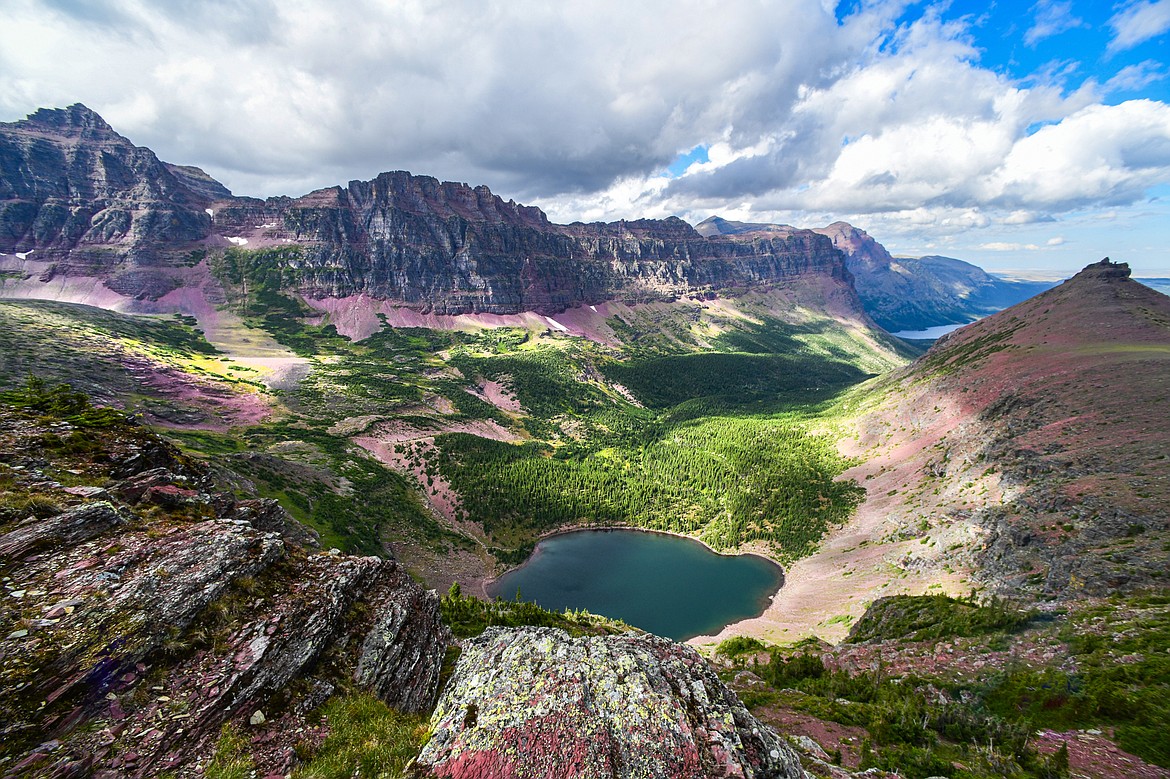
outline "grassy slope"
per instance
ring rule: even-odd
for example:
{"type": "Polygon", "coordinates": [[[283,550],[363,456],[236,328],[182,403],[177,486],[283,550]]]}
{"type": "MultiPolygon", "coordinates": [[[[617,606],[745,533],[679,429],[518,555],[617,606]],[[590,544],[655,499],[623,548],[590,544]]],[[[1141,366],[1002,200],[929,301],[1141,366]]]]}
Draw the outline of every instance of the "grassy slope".
{"type": "Polygon", "coordinates": [[[1080,605],[1066,612],[1032,613],[998,600],[981,603],[940,597],[894,598],[881,602],[844,644],[831,648],[811,642],[786,649],[769,648],[751,639],[730,639],[720,646],[717,656],[729,667],[727,677],[756,715],[795,735],[809,735],[851,767],[897,769],[906,777],[949,776],[965,779],[992,777],[1066,777],[1072,774],[1113,779],[1166,775],[1153,766],[1170,764],[1170,743],[1164,731],[1169,663],[1163,650],[1170,640],[1167,599],[1164,595],[1141,595],[1080,605]],[[1068,763],[1058,754],[1066,744],[1068,763]],[[735,669],[747,669],[751,674],[741,677],[735,669]]]}
{"type": "Polygon", "coordinates": [[[254,396],[262,388],[253,369],[237,364],[209,344],[193,326],[193,320],[177,317],[130,317],[87,306],[33,300],[0,300],[0,382],[10,387],[29,374],[66,380],[95,399],[143,412],[155,418],[207,423],[223,412],[229,416],[248,407],[264,405],[254,396]]]}
{"type": "Polygon", "coordinates": [[[1090,270],[1044,294],[959,331],[906,371],[883,379],[859,425],[860,442],[878,457],[901,453],[874,482],[899,491],[896,508],[906,519],[927,514],[982,529],[984,549],[978,555],[968,554],[962,563],[978,570],[992,586],[1028,590],[1040,597],[1071,596],[1162,584],[1170,532],[1164,508],[1170,498],[1170,427],[1156,409],[1165,406],[1170,365],[1170,299],[1124,277],[1107,277],[1108,269],[1090,270]],[[930,444],[910,452],[913,441],[930,444]]]}
{"type": "MultiPolygon", "coordinates": [[[[1159,336],[1170,324],[1158,300],[1120,296],[1115,301],[1146,325],[1129,331],[1115,313],[1093,327],[1098,339],[1070,346],[1070,322],[1055,316],[1050,300],[1025,315],[1044,331],[974,331],[955,343],[965,361],[930,359],[931,378],[909,376],[827,401],[865,372],[897,363],[897,357],[825,322],[784,320],[762,305],[745,318],[659,305],[647,321],[633,316],[612,323],[630,343],[624,351],[534,331],[439,332],[420,330],[386,331],[357,345],[293,316],[252,321],[310,356],[313,370],[300,387],[273,397],[278,413],[264,422],[215,431],[170,431],[192,450],[222,459],[325,533],[325,542],[372,551],[386,535],[438,550],[474,544],[436,523],[404,479],[363,454],[349,438],[389,420],[434,432],[438,446],[418,453],[434,473],[465,489],[464,512],[481,511],[500,544],[521,548],[547,521],[619,520],[626,508],[604,516],[605,500],[652,482],[637,517],[701,517],[692,529],[714,533],[716,543],[783,539],[782,510],[753,525],[750,511],[767,493],[791,496],[810,486],[823,487],[845,465],[818,434],[862,405],[869,414],[859,437],[889,453],[941,422],[950,445],[920,447],[906,461],[875,462],[870,492],[911,517],[909,542],[951,562],[964,551],[947,546],[945,531],[988,500],[967,484],[970,475],[986,471],[975,451],[955,445],[986,428],[958,431],[946,413],[967,414],[1006,394],[995,378],[1028,376],[1042,388],[1062,390],[1054,398],[1008,391],[1021,405],[992,409],[1009,421],[1041,413],[1020,439],[1034,448],[1051,441],[1035,431],[1055,431],[1061,448],[1039,451],[1039,458],[1063,456],[1084,470],[1086,458],[1113,453],[1091,473],[1065,467],[1060,477],[1090,497],[1100,490],[1086,479],[1127,480],[1125,488],[1107,494],[1149,517],[1162,504],[1161,427],[1150,427],[1148,410],[1094,387],[1127,375],[1138,396],[1157,406],[1156,395],[1165,347],[1159,336]],[[537,511],[520,512],[493,529],[492,505],[470,505],[465,496],[486,497],[484,471],[513,503],[546,480],[540,510],[570,499],[577,502],[561,516],[539,521],[537,511]],[[459,421],[491,421],[529,442],[518,446],[440,432],[459,421]],[[480,386],[486,379],[509,388],[524,410],[518,413],[485,402],[480,386]],[[753,381],[781,350],[794,371],[774,373],[776,384],[753,381]],[[939,407],[919,392],[940,383],[953,395],[939,407]],[[1024,354],[1050,372],[1030,376],[1013,361],[1024,354]],[[826,458],[817,474],[804,473],[781,459],[794,451],[796,467],[826,458]],[[885,406],[909,388],[898,417],[883,416],[885,406]],[[742,374],[727,367],[738,363],[755,366],[742,374]],[[995,369],[978,376],[966,370],[988,365],[995,369]],[[929,478],[910,486],[911,471],[929,478]],[[637,387],[644,396],[638,405],[629,396],[637,387]],[[713,481],[726,489],[701,493],[713,481]]],[[[1166,642],[1162,601],[1134,596],[1071,613],[1045,641],[1063,642],[1044,663],[978,685],[989,715],[1030,726],[1116,725],[1122,746],[1165,765],[1164,747],[1146,721],[1158,715],[1166,671],[1154,661],[1166,642]],[[1052,673],[1062,673],[1068,699],[1048,700],[1052,673]]],[[[186,323],[135,319],[56,304],[4,303],[9,343],[20,360],[5,363],[9,384],[30,368],[65,378],[79,359],[87,375],[123,370],[128,354],[148,354],[150,369],[232,385],[234,368],[205,348],[186,323]],[[51,348],[19,335],[22,330],[56,338],[51,348]]],[[[921,727],[899,734],[878,708],[852,725],[870,728],[873,762],[896,759],[927,772],[960,749],[954,735],[921,727]]],[[[1166,554],[1157,528],[1148,528],[1105,549],[1123,567],[1144,565],[1134,546],[1166,554]]],[[[871,685],[879,699],[914,715],[919,704],[877,680],[840,683],[846,691],[871,685]]],[[[883,646],[882,657],[921,666],[941,636],[922,645],[883,646]]],[[[961,651],[991,653],[988,667],[1003,668],[1002,645],[1015,646],[1015,639],[992,637],[961,651]]],[[[1033,528],[1045,541],[1081,535],[1094,518],[1047,535],[1050,521],[1042,518],[1033,528]]],[[[797,703],[826,720],[854,717],[822,702],[797,703]]],[[[1011,754],[1023,777],[1045,766],[1011,754]]],[[[848,492],[841,502],[817,490],[816,501],[847,508],[848,492]]],[[[931,690],[915,681],[901,691],[931,690]]],[[[115,378],[100,385],[123,391],[115,378]]]]}
{"type": "Polygon", "coordinates": [[[37,354],[0,366],[12,382],[31,369],[51,379],[69,379],[67,364],[79,360],[96,379],[90,387],[134,405],[153,393],[162,373],[182,388],[199,381],[226,392],[239,385],[270,406],[250,419],[236,416],[198,430],[189,426],[200,406],[186,389],[168,396],[190,414],[154,414],[188,450],[222,460],[323,534],[324,542],[352,550],[375,551],[388,538],[400,553],[425,548],[419,567],[456,548],[481,557],[485,548],[512,562],[548,527],[582,523],[633,524],[693,533],[719,548],[761,543],[783,557],[807,553],[823,531],[846,516],[858,498],[855,490],[832,479],[847,465],[814,429],[817,404],[865,377],[903,362],[895,346],[861,323],[799,307],[795,302],[825,290],[791,290],[741,299],[625,307],[608,322],[627,344],[620,349],[546,331],[511,329],[447,332],[389,328],[358,343],[343,338],[282,289],[296,282],[287,253],[296,250],[230,251],[208,259],[228,298],[228,312],[301,355],[310,365],[309,375],[292,389],[266,394],[229,355],[219,355],[182,322],[154,322],[63,304],[5,304],[12,337],[41,319],[31,343],[37,354]],[[353,444],[354,437],[387,461],[381,465],[353,444]],[[146,365],[131,358],[134,350],[150,352],[146,365]],[[511,399],[501,405],[486,387],[511,399]],[[72,334],[45,347],[56,332],[72,334]]]}

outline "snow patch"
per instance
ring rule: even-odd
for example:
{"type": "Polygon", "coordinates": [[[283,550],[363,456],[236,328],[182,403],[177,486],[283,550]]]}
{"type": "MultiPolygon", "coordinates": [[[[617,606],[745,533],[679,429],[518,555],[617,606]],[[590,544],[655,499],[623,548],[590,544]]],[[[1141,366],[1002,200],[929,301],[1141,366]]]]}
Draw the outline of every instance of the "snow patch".
{"type": "Polygon", "coordinates": [[[561,324],[561,323],[550,317],[545,317],[545,318],[549,324],[558,330],[562,332],[569,332],[569,328],[561,324]]]}
{"type": "Polygon", "coordinates": [[[238,237],[227,237],[227,240],[234,244],[238,246],[243,246],[249,243],[248,238],[238,237]]]}
{"type": "Polygon", "coordinates": [[[205,209],[205,211],[209,216],[213,218],[214,216],[214,210],[210,208],[205,209]]]}
{"type": "Polygon", "coordinates": [[[592,305],[589,306],[589,307],[591,311],[595,312],[596,314],[597,310],[596,306],[592,305]]]}
{"type": "Polygon", "coordinates": [[[26,252],[16,252],[15,255],[18,259],[24,260],[31,254],[32,254],[34,250],[30,250],[26,252]]]}

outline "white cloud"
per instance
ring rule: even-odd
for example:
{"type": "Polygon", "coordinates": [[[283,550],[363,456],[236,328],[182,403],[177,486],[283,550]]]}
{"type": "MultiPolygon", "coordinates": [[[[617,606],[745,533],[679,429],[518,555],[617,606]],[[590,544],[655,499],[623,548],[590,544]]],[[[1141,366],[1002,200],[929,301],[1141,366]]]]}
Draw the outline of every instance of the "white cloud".
{"type": "Polygon", "coordinates": [[[873,10],[843,31],[831,11],[791,0],[732,11],[710,0],[640,3],[612,0],[556,3],[437,0],[388,3],[366,0],[335,4],[298,0],[270,4],[222,2],[223,9],[252,9],[252,14],[182,11],[165,4],[15,0],[5,12],[5,47],[0,50],[0,71],[23,75],[0,86],[0,109],[15,115],[51,101],[61,106],[79,100],[119,121],[119,130],[167,158],[204,164],[239,192],[277,193],[299,186],[323,186],[397,167],[491,185],[524,196],[596,190],[633,174],[650,174],[672,161],[679,150],[725,139],[738,150],[755,144],[788,115],[801,87],[822,85],[869,42],[865,24],[882,24],[873,10]]]}
{"type": "Polygon", "coordinates": [[[1008,224],[1052,218],[1045,210],[1076,208],[1099,202],[1135,202],[1153,184],[1170,180],[1170,166],[1160,152],[1170,127],[1165,104],[1137,100],[1120,106],[1101,106],[1092,85],[1065,95],[1053,87],[1022,88],[972,62],[973,53],[958,31],[928,17],[900,35],[901,43],[858,65],[825,88],[806,90],[788,123],[773,132],[771,145],[764,153],[732,159],[726,164],[709,163],[674,182],[664,193],[676,208],[718,208],[719,201],[738,194],[751,196],[755,209],[884,213],[903,213],[918,208],[1002,211],[967,220],[974,226],[993,220],[1008,224]],[[1079,152],[1086,143],[1093,154],[1089,159],[1079,152]]]}
{"type": "Polygon", "coordinates": [[[1035,244],[1030,244],[1002,242],[989,242],[980,245],[979,248],[991,251],[1004,252],[1033,251],[1042,248],[1035,244]]]}
{"type": "Polygon", "coordinates": [[[1125,66],[1120,70],[1104,84],[1103,88],[1106,93],[1111,93],[1119,91],[1135,91],[1167,78],[1167,73],[1164,65],[1151,60],[1147,60],[1137,64],[1125,66]]]}
{"type": "MultiPolygon", "coordinates": [[[[729,4],[706,0],[668,2],[492,0],[470,5],[460,0],[359,0],[338,5],[312,0],[215,0],[197,4],[148,3],[135,0],[6,0],[0,40],[0,119],[15,119],[39,107],[81,101],[103,114],[119,131],[170,161],[203,166],[239,194],[296,194],[397,168],[490,187],[499,194],[542,206],[559,222],[678,215],[696,221],[714,213],[744,220],[819,225],[843,218],[910,245],[948,248],[969,232],[967,244],[1043,246],[1069,214],[1107,208],[1121,215],[1170,180],[1170,107],[1148,99],[1108,105],[1106,95],[1135,92],[1166,77],[1166,64],[1151,60],[1121,67],[1107,82],[1077,81],[1078,63],[1064,58],[1018,80],[983,63],[972,17],[947,18],[946,3],[869,0],[840,22],[832,0],[729,4]],[[661,174],[678,154],[702,145],[708,156],[672,181],[661,174]]],[[[1120,8],[1111,21],[1113,50],[1128,48],[1170,28],[1170,0],[1138,0],[1120,8]]],[[[1028,39],[1035,44],[1081,23],[1066,0],[1036,3],[1028,39]]],[[[1084,236],[1069,234],[1071,245],[1084,246],[1084,236]]]]}
{"type": "Polygon", "coordinates": [[[999,221],[1002,225],[1025,225],[1034,224],[1040,222],[1049,222],[1054,221],[1050,215],[1028,210],[1015,210],[1002,217],[999,221]]]}
{"type": "Polygon", "coordinates": [[[1109,50],[1115,52],[1132,48],[1148,40],[1159,36],[1170,30],[1170,0],[1139,0],[1129,4],[1111,18],[1109,22],[1114,31],[1114,38],[1108,43],[1109,50]]]}
{"type": "Polygon", "coordinates": [[[1052,37],[1068,30],[1087,26],[1085,22],[1072,13],[1072,3],[1066,0],[1040,0],[1034,8],[1034,25],[1026,31],[1024,38],[1026,43],[1031,46],[1046,38],[1052,37]]]}
{"type": "Polygon", "coordinates": [[[1076,112],[1059,123],[1041,128],[1033,134],[1017,141],[986,184],[987,201],[1008,206],[1027,204],[1069,210],[1091,204],[1126,204],[1139,201],[1153,185],[1170,181],[1170,105],[1146,100],[1135,100],[1116,106],[1093,105],[1076,112]]]}

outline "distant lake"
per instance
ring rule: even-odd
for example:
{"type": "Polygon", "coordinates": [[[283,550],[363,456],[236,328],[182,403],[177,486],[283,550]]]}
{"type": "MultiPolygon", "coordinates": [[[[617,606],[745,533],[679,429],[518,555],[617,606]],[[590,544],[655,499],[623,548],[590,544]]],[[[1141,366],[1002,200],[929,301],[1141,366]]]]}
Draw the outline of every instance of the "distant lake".
{"type": "Polygon", "coordinates": [[[784,580],[779,566],[755,555],[722,556],[689,539],[662,534],[625,530],[579,531],[551,537],[539,543],[532,557],[521,567],[509,572],[488,587],[488,595],[512,600],[519,589],[521,599],[558,612],[568,609],[580,609],[622,620],[643,630],[680,641],[699,635],[712,635],[731,623],[760,615],[784,580]]]}
{"type": "Polygon", "coordinates": [[[901,331],[891,334],[899,338],[914,340],[933,340],[941,337],[970,323],[961,323],[936,326],[922,330],[906,331],[901,331]]]}

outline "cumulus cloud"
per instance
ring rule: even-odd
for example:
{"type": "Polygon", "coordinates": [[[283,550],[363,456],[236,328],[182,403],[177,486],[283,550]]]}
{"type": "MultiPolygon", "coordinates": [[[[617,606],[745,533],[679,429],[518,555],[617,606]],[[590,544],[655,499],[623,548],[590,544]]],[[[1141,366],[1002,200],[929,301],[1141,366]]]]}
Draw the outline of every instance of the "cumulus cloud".
{"type": "Polygon", "coordinates": [[[1147,100],[1134,100],[1115,106],[1093,105],[1076,112],[1057,124],[1047,126],[1016,142],[1001,164],[987,180],[984,190],[987,201],[1001,205],[1040,204],[1056,209],[1066,210],[1090,204],[1130,204],[1142,198],[1150,187],[1170,180],[1170,105],[1147,100]]]}
{"type": "Polygon", "coordinates": [[[16,43],[0,50],[0,69],[23,73],[23,84],[8,84],[0,93],[0,107],[34,109],[47,93],[61,104],[81,100],[116,122],[123,132],[169,156],[196,157],[243,191],[328,183],[397,166],[446,177],[480,180],[528,197],[600,189],[629,175],[660,170],[681,150],[724,138],[741,147],[752,143],[786,118],[801,88],[822,85],[869,42],[860,22],[843,31],[831,10],[794,1],[763,4],[737,14],[710,0],[637,4],[613,0],[557,3],[432,1],[323,3],[306,0],[273,3],[150,4],[127,0],[104,0],[100,3],[15,1],[6,12],[6,36],[16,43]]]}
{"type": "Polygon", "coordinates": [[[1132,48],[1148,40],[1163,34],[1170,30],[1170,0],[1138,0],[1127,5],[1110,19],[1109,24],[1114,29],[1114,36],[1108,45],[1110,51],[1116,52],[1132,48]]]}
{"type": "Polygon", "coordinates": [[[1027,225],[1042,222],[1051,222],[1056,220],[1051,215],[1027,210],[1015,210],[1000,219],[1000,223],[1006,225],[1027,225]]]}
{"type": "MultiPolygon", "coordinates": [[[[1158,101],[1136,100],[1114,105],[1100,104],[1100,90],[1093,81],[1067,94],[1054,86],[1036,85],[1025,88],[979,65],[960,31],[927,17],[899,35],[894,44],[822,88],[806,90],[783,129],[776,130],[761,153],[735,158],[725,165],[708,164],[659,190],[670,211],[699,215],[719,211],[721,201],[748,202],[754,211],[790,215],[799,211],[865,215],[870,224],[882,213],[919,224],[930,222],[935,235],[951,230],[1039,223],[1076,209],[1137,203],[1159,184],[1170,183],[1170,107],[1158,101]]],[[[1144,79],[1154,68],[1142,66],[1119,74],[1122,79],[1144,79]]]]}
{"type": "Polygon", "coordinates": [[[1170,181],[1170,164],[1163,153],[1170,127],[1167,105],[1151,101],[1133,101],[1116,106],[1100,105],[1094,84],[1067,94],[1052,86],[1021,87],[978,65],[960,30],[926,17],[898,35],[893,45],[823,88],[806,90],[783,131],[774,132],[764,153],[737,158],[722,166],[710,165],[669,185],[664,194],[680,206],[689,200],[708,206],[735,195],[750,198],[757,209],[904,213],[920,207],[939,209],[993,208],[1007,213],[1006,224],[1038,221],[1036,213],[1102,203],[1134,202],[1156,183],[1170,181]]]}
{"type": "MultiPolygon", "coordinates": [[[[940,248],[965,232],[1046,230],[985,243],[1044,246],[1052,231],[1037,226],[1085,208],[1123,208],[1170,181],[1170,107],[1147,99],[1107,105],[1109,95],[1139,90],[1166,77],[1164,62],[1128,62],[1104,83],[1078,78],[1078,62],[1058,59],[1019,79],[984,63],[974,18],[949,16],[946,3],[868,0],[840,19],[831,0],[732,4],[703,0],[570,0],[555,4],[518,0],[399,0],[326,4],[318,0],[210,0],[195,5],[140,0],[6,0],[0,50],[0,109],[11,120],[42,106],[86,102],[127,136],[173,162],[201,165],[240,195],[296,194],[397,168],[490,187],[499,194],[542,206],[558,221],[678,216],[697,221],[715,212],[732,219],[814,225],[845,218],[895,237],[925,234],[940,248]],[[680,155],[702,145],[707,157],[673,178],[664,173],[680,155]]],[[[1170,28],[1170,0],[1138,0],[1120,7],[1109,22],[1114,52],[1134,46],[1170,28]]],[[[1032,7],[1032,27],[1017,34],[1034,44],[1081,25],[1068,0],[1041,0],[1032,7]]]]}

